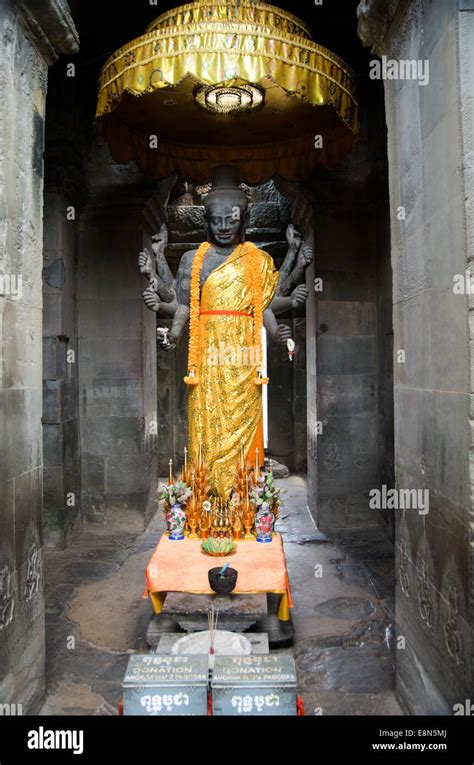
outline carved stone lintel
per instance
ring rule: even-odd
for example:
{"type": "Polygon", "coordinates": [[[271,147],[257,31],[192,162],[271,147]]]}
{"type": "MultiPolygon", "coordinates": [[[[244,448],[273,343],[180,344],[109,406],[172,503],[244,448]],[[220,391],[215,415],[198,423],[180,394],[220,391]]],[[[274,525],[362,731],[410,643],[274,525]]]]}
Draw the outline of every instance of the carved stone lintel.
{"type": "Polygon", "coordinates": [[[66,0],[21,0],[22,15],[26,27],[35,45],[45,59],[49,66],[58,59],[60,54],[76,54],[79,49],[79,37],[66,0]]]}
{"type": "Polygon", "coordinates": [[[358,24],[358,35],[364,46],[371,48],[374,53],[380,56],[386,52],[386,42],[395,19],[403,13],[410,0],[361,0],[357,8],[358,24]]]}

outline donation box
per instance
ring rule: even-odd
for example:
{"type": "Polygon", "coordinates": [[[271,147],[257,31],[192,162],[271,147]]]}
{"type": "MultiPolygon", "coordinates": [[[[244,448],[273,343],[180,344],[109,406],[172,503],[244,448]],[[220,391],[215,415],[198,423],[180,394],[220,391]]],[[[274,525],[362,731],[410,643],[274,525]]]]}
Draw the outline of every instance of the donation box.
{"type": "Polygon", "coordinates": [[[123,683],[123,715],[153,715],[207,715],[208,656],[177,656],[152,654],[154,655],[134,655],[130,657],[123,683]]]}
{"type": "Polygon", "coordinates": [[[250,656],[216,656],[211,686],[212,696],[213,715],[251,716],[260,715],[279,715],[292,716],[297,714],[297,687],[295,662],[293,656],[252,655],[250,656]]]}

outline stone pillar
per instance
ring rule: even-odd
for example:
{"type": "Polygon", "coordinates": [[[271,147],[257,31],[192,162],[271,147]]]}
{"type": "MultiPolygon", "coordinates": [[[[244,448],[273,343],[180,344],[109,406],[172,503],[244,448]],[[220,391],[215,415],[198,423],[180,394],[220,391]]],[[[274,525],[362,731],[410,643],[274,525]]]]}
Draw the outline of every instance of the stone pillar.
{"type": "Polygon", "coordinates": [[[48,67],[60,53],[75,53],[78,47],[77,35],[65,1],[47,0],[43,3],[0,0],[0,91],[0,190],[2,215],[0,219],[0,704],[21,704],[23,713],[37,711],[44,689],[44,614],[42,560],[42,291],[41,287],[42,249],[44,115],[48,67]]]}
{"type": "Polygon", "coordinates": [[[156,434],[157,408],[156,377],[156,315],[146,308],[142,300],[142,292],[146,285],[138,269],[138,255],[145,245],[151,250],[151,235],[157,232],[163,219],[158,212],[150,226],[150,205],[146,203],[151,194],[150,188],[127,176],[123,168],[116,168],[120,183],[108,186],[106,177],[101,177],[101,168],[114,167],[104,148],[94,152],[92,161],[94,186],[80,220],[78,312],[79,342],[79,384],[82,476],[82,510],[87,520],[100,523],[124,520],[122,512],[126,512],[128,521],[135,513],[140,528],[157,506],[154,502],[157,485],[156,434]]]}
{"type": "Polygon", "coordinates": [[[51,177],[45,192],[43,295],[44,308],[43,331],[43,397],[44,501],[43,505],[45,544],[65,547],[82,528],[80,505],[81,492],[80,485],[79,397],[77,326],[77,228],[82,196],[54,183],[51,177]]]}
{"type": "MultiPolygon", "coordinates": [[[[311,274],[311,300],[308,305],[307,324],[308,364],[308,445],[309,506],[320,531],[333,531],[346,528],[375,526],[379,517],[369,506],[369,492],[379,486],[380,463],[390,459],[390,451],[380,452],[378,391],[380,380],[385,378],[385,369],[381,370],[377,344],[384,329],[378,321],[378,268],[389,260],[389,242],[378,223],[379,218],[386,219],[388,203],[385,179],[380,179],[378,168],[386,168],[385,145],[379,146],[379,134],[383,139],[384,117],[381,85],[377,82],[371,94],[367,93],[367,82],[361,78],[360,89],[363,104],[360,145],[357,151],[351,153],[341,167],[331,171],[321,168],[304,184],[303,193],[314,209],[315,269],[311,274]]],[[[392,415],[388,405],[387,419],[392,415]]]]}
{"type": "Polygon", "coordinates": [[[396,511],[396,635],[404,637],[404,644],[397,652],[397,690],[404,707],[414,714],[453,714],[456,704],[463,705],[472,695],[473,537],[472,512],[473,394],[471,297],[452,290],[458,274],[462,279],[474,258],[474,175],[472,165],[474,128],[472,63],[474,55],[474,1],[450,0],[442,3],[365,0],[359,6],[359,36],[376,54],[397,62],[429,61],[429,84],[406,79],[385,80],[385,92],[389,153],[394,319],[395,473],[397,489],[416,489],[429,491],[429,510],[422,515],[417,509],[396,511]]]}
{"type": "Polygon", "coordinates": [[[77,330],[77,235],[81,211],[86,199],[87,189],[84,171],[86,151],[85,124],[87,110],[84,105],[83,84],[80,77],[64,77],[67,61],[52,71],[49,79],[46,112],[45,141],[44,248],[43,291],[43,446],[44,452],[43,491],[43,508],[45,544],[65,547],[82,530],[80,477],[79,392],[77,330]]]}

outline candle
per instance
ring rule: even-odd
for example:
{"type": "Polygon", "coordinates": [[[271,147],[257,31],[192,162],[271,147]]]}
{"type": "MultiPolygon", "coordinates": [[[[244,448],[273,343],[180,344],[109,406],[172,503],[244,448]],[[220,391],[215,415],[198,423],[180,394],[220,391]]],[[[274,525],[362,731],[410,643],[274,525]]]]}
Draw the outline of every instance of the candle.
{"type": "Polygon", "coordinates": [[[255,453],[256,457],[255,458],[255,473],[257,479],[259,476],[259,450],[260,449],[256,448],[255,453]]]}
{"type": "Polygon", "coordinates": [[[173,461],[174,460],[170,459],[169,464],[169,484],[171,485],[173,482],[173,477],[172,473],[173,461]]]}
{"type": "Polygon", "coordinates": [[[187,469],[187,449],[185,446],[184,451],[184,471],[186,475],[187,469]]]}

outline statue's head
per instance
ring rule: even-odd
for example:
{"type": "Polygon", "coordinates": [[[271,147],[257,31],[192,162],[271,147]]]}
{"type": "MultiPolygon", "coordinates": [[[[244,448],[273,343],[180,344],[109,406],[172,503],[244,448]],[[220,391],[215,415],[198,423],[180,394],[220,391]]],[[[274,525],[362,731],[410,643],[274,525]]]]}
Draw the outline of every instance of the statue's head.
{"type": "Polygon", "coordinates": [[[204,200],[208,230],[209,240],[220,247],[226,247],[243,242],[245,235],[245,229],[248,206],[248,200],[246,194],[239,188],[239,173],[238,168],[231,166],[221,166],[214,169],[212,190],[208,193],[204,200]]]}

